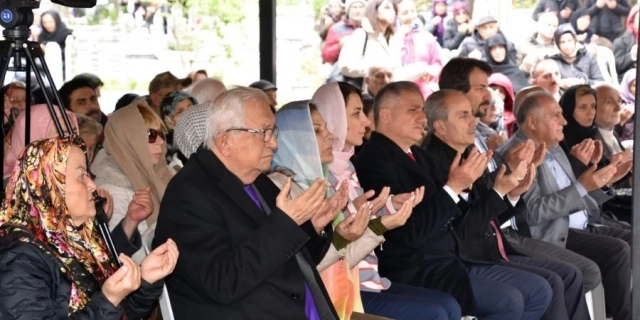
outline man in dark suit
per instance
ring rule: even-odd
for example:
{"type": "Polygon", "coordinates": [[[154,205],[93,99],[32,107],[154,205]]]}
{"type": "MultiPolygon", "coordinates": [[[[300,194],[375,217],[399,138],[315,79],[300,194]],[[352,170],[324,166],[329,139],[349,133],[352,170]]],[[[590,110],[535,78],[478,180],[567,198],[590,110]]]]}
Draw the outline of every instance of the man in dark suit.
{"type": "MultiPolygon", "coordinates": [[[[496,152],[503,157],[514,146],[527,139],[531,139],[537,143],[546,145],[547,149],[543,165],[538,166],[536,178],[531,188],[523,196],[527,206],[527,211],[522,222],[518,224],[518,229],[527,232],[534,238],[543,240],[575,252],[592,260],[601,268],[607,314],[616,319],[631,319],[630,302],[630,231],[594,225],[593,221],[600,216],[600,205],[612,197],[610,190],[606,187],[617,181],[629,171],[630,165],[619,164],[620,159],[614,159],[609,166],[597,169],[595,164],[600,161],[599,156],[593,156],[593,148],[584,155],[574,154],[579,159],[590,159],[591,166],[575,172],[559,143],[564,137],[563,128],[566,123],[560,107],[553,97],[548,92],[536,92],[528,95],[521,104],[516,114],[519,131],[496,152]]],[[[581,148],[573,148],[572,153],[583,152],[581,148]]]]}
{"type": "Polygon", "coordinates": [[[330,246],[331,228],[324,228],[333,217],[323,212],[326,183],[319,180],[296,199],[288,199],[291,182],[286,182],[281,192],[263,172],[270,168],[273,153],[277,146],[275,120],[266,95],[258,89],[241,87],[227,91],[218,97],[210,110],[205,135],[205,143],[169,183],[162,202],[153,245],[157,246],[169,238],[173,239],[182,252],[174,273],[166,282],[175,318],[182,319],[338,319],[315,268],[330,246]]]}
{"type": "MultiPolygon", "coordinates": [[[[490,174],[487,169],[468,191],[461,193],[458,205],[465,214],[462,219],[457,219],[454,224],[464,252],[472,259],[494,263],[540,275],[548,281],[553,291],[553,299],[543,319],[585,319],[589,316],[582,288],[582,274],[578,268],[570,264],[553,260],[528,257],[519,251],[519,246],[512,247],[504,238],[499,226],[516,215],[522,214],[526,209],[520,196],[529,189],[534,179],[537,160],[531,157],[529,165],[523,160],[511,174],[505,174],[505,165],[490,174]]],[[[423,145],[427,152],[437,160],[444,180],[448,175],[448,168],[461,154],[463,159],[469,156],[473,151],[475,127],[477,123],[468,100],[460,91],[444,89],[432,94],[427,100],[425,105],[428,121],[428,137],[423,145]]]]}
{"type": "MultiPolygon", "coordinates": [[[[459,58],[451,60],[443,69],[439,79],[440,89],[452,89],[462,91],[471,104],[473,114],[477,117],[483,116],[491,102],[491,96],[488,90],[489,83],[488,78],[492,72],[491,67],[482,61],[472,59],[459,58]]],[[[594,290],[601,281],[600,271],[594,262],[570,251],[537,239],[532,239],[528,233],[524,236],[507,227],[503,229],[506,240],[519,246],[520,252],[529,256],[547,259],[551,258],[561,262],[568,262],[578,267],[583,275],[583,284],[586,291],[594,290]]],[[[534,152],[543,154],[543,146],[534,147],[533,143],[522,144],[527,140],[523,140],[519,143],[519,152],[511,150],[509,155],[512,159],[504,160],[495,153],[488,169],[491,173],[501,164],[505,161],[509,170],[523,160],[529,161],[526,155],[534,152]]],[[[481,151],[492,150],[502,143],[501,136],[495,135],[483,141],[482,136],[476,131],[475,146],[481,151]]],[[[518,93],[514,107],[514,114],[522,100],[521,93],[518,93]]]]}
{"type": "Polygon", "coordinates": [[[463,216],[458,195],[472,184],[485,170],[490,154],[475,153],[461,164],[455,163],[449,168],[449,176],[445,181],[438,172],[439,166],[426,152],[415,145],[422,137],[427,120],[424,113],[423,98],[418,87],[413,82],[394,82],[384,87],[376,96],[374,104],[374,115],[377,131],[372,133],[369,143],[363,147],[355,163],[356,172],[363,188],[379,191],[385,186],[389,186],[394,194],[408,192],[418,187],[425,186],[425,199],[415,207],[413,213],[404,226],[387,232],[383,250],[375,249],[379,259],[379,270],[382,275],[396,282],[440,290],[453,295],[460,304],[464,314],[471,314],[487,319],[539,319],[545,312],[551,299],[551,288],[545,280],[537,275],[497,265],[464,262],[467,257],[461,249],[453,223],[463,216]]]}

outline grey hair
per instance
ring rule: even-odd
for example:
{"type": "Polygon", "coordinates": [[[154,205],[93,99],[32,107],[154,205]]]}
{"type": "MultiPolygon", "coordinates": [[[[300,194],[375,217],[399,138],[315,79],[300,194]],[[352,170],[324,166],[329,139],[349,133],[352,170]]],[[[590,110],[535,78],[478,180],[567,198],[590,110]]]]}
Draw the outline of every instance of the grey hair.
{"type": "Polygon", "coordinates": [[[99,136],[103,130],[103,126],[99,122],[94,119],[79,113],[74,113],[77,119],[78,125],[78,134],[85,132],[91,135],[99,136]]]}
{"type": "Polygon", "coordinates": [[[427,99],[424,106],[427,119],[427,129],[429,133],[433,133],[435,130],[434,125],[435,121],[441,120],[442,121],[447,121],[449,113],[446,105],[446,101],[448,97],[454,94],[463,94],[461,91],[453,89],[442,89],[432,93],[427,99]]]}
{"type": "Polygon", "coordinates": [[[553,63],[557,65],[555,60],[549,58],[545,58],[538,61],[538,62],[534,64],[530,71],[530,78],[532,79],[538,77],[540,73],[539,66],[544,63],[553,63]]]}
{"type": "Polygon", "coordinates": [[[535,111],[541,107],[540,101],[544,98],[548,98],[555,101],[552,95],[546,91],[535,91],[526,95],[523,100],[520,104],[516,112],[516,120],[519,127],[524,127],[525,122],[529,114],[535,111]]]}
{"type": "Polygon", "coordinates": [[[413,92],[418,94],[422,96],[420,89],[414,82],[410,81],[398,81],[396,82],[392,82],[384,86],[380,90],[376,95],[373,102],[374,122],[375,126],[377,127],[379,123],[380,111],[384,108],[389,108],[395,106],[390,104],[386,101],[392,98],[396,99],[406,92],[413,92]]]}
{"type": "Polygon", "coordinates": [[[200,80],[193,84],[191,88],[187,92],[199,102],[197,103],[212,103],[220,94],[226,90],[225,85],[221,81],[211,78],[200,80]]]}
{"type": "Polygon", "coordinates": [[[258,89],[246,87],[237,87],[226,91],[219,95],[208,110],[207,115],[207,120],[203,142],[209,149],[213,149],[213,144],[218,135],[232,128],[240,128],[244,126],[246,117],[245,106],[247,102],[254,101],[263,102],[268,105],[268,98],[264,92],[258,89]]]}

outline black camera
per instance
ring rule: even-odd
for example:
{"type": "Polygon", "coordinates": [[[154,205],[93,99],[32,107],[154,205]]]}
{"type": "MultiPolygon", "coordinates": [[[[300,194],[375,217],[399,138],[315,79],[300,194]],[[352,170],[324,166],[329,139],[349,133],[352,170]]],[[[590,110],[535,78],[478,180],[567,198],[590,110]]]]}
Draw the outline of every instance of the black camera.
{"type": "MultiPolygon", "coordinates": [[[[21,26],[30,26],[33,22],[33,15],[32,10],[38,8],[40,4],[40,0],[0,0],[0,25],[5,28],[9,29],[21,26]]],[[[96,5],[96,0],[52,0],[52,2],[58,4],[69,7],[80,8],[90,8],[96,5]]]]}

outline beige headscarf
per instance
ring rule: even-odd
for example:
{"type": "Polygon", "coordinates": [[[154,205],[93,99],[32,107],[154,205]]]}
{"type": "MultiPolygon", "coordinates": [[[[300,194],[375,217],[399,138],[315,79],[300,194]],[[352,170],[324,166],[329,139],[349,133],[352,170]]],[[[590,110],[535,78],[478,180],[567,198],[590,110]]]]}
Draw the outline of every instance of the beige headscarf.
{"type": "Polygon", "coordinates": [[[104,149],[127,177],[136,191],[151,186],[151,195],[154,207],[152,215],[146,219],[150,226],[157,220],[161,200],[172,175],[165,161],[166,143],[160,163],[154,166],[150,161],[151,157],[148,146],[147,129],[138,106],[150,108],[144,99],[137,99],[127,106],[110,115],[105,130],[104,149]]]}

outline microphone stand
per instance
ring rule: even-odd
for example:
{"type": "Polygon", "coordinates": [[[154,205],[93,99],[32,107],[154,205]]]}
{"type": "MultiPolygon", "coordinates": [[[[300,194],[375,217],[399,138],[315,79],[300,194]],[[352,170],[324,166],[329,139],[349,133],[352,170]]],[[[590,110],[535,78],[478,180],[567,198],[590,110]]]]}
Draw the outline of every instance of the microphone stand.
{"type": "Polygon", "coordinates": [[[113,258],[113,260],[120,268],[121,264],[118,258],[118,253],[116,248],[112,240],[109,229],[108,224],[109,219],[104,210],[103,205],[106,200],[106,198],[99,196],[95,190],[93,193],[96,210],[96,217],[94,221],[108,248],[113,258]]]}

